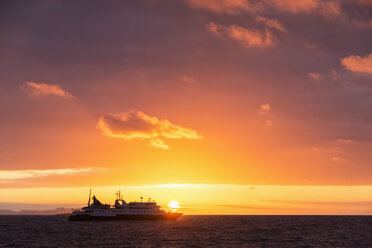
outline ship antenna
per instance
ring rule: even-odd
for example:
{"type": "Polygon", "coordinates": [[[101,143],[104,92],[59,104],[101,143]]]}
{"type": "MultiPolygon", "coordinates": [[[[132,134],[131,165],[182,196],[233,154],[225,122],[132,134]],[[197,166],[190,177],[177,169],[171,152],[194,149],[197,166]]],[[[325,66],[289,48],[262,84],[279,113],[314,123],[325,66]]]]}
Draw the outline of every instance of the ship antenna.
{"type": "Polygon", "coordinates": [[[89,198],[88,202],[88,206],[90,206],[91,196],[91,194],[92,188],[90,188],[89,198]]]}
{"type": "Polygon", "coordinates": [[[114,193],[117,195],[117,199],[115,200],[122,200],[121,193],[119,189],[118,193],[114,193]]]}

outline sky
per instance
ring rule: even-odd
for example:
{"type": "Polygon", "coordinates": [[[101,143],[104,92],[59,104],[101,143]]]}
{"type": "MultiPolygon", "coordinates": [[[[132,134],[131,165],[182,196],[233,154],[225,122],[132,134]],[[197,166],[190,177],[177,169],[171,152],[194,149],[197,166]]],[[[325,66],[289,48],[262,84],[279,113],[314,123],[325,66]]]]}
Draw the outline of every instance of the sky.
{"type": "Polygon", "coordinates": [[[61,206],[84,205],[90,188],[103,200],[113,203],[115,190],[121,189],[130,201],[142,196],[154,199],[164,206],[176,199],[187,214],[372,214],[372,85],[372,0],[223,0],[53,1],[4,1],[0,2],[0,204],[0,208],[14,209],[56,205],[61,206]]]}

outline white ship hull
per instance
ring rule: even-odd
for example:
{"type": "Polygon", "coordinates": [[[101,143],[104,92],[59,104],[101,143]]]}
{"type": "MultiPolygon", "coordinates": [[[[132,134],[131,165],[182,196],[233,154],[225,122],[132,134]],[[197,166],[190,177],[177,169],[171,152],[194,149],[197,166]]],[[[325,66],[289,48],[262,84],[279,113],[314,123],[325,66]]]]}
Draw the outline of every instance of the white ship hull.
{"type": "Polygon", "coordinates": [[[86,213],[72,213],[74,214],[70,215],[69,220],[74,221],[87,221],[114,220],[175,220],[183,214],[181,213],[176,213],[154,214],[117,214],[113,215],[107,214],[98,215],[94,215],[86,213]]]}
{"type": "Polygon", "coordinates": [[[93,195],[93,202],[91,205],[91,191],[89,197],[88,206],[81,209],[75,211],[69,216],[69,220],[74,221],[106,220],[175,220],[183,214],[171,211],[167,212],[163,210],[154,201],[142,202],[142,196],[141,198],[141,202],[133,202],[127,203],[122,199],[119,191],[117,195],[118,196],[113,206],[107,204],[103,204],[93,195]]]}

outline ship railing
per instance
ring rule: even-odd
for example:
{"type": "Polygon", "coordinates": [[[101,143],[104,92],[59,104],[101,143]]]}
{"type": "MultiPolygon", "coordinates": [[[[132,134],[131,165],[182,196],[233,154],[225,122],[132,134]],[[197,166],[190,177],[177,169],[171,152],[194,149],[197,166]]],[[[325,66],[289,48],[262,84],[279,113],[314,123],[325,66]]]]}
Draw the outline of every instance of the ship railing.
{"type": "Polygon", "coordinates": [[[85,212],[81,209],[72,209],[72,212],[76,212],[78,213],[85,212]]]}

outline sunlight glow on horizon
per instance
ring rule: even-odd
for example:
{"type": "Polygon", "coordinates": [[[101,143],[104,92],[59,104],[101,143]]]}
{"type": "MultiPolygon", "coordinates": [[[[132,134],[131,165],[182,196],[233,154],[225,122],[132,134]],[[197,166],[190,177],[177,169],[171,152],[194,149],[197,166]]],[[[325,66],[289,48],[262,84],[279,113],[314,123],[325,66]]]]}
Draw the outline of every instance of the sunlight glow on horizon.
{"type": "MultiPolygon", "coordinates": [[[[372,192],[372,186],[298,186],[226,185],[202,185],[190,187],[160,187],[126,186],[113,186],[93,187],[92,194],[96,196],[101,202],[113,204],[118,188],[123,194],[123,199],[127,201],[138,201],[141,195],[145,198],[150,197],[166,210],[169,203],[175,199],[183,204],[178,211],[188,214],[372,214],[371,210],[372,203],[370,199],[372,192]]],[[[75,188],[42,188],[0,189],[0,196],[8,202],[15,204],[32,204],[36,203],[74,205],[80,204],[85,207],[90,187],[77,187],[75,188]]]]}
{"type": "Polygon", "coordinates": [[[179,203],[176,201],[175,200],[171,201],[168,205],[168,206],[172,212],[176,212],[180,207],[179,203]]]}

